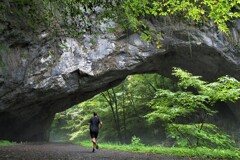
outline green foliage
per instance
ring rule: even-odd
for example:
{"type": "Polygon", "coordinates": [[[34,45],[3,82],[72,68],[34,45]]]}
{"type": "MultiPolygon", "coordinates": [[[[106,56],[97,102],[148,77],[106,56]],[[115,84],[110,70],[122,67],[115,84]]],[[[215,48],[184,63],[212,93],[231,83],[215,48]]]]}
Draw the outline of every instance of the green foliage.
{"type": "MultiPolygon", "coordinates": [[[[173,147],[153,146],[149,146],[143,145],[145,146],[133,145],[122,145],[110,143],[104,143],[103,142],[99,143],[100,147],[104,149],[117,150],[132,152],[152,153],[157,154],[171,156],[184,157],[188,157],[191,159],[192,157],[196,158],[211,159],[236,159],[236,160],[240,158],[240,153],[238,150],[230,149],[215,149],[203,147],[191,148],[177,147],[173,147]]],[[[79,143],[82,146],[89,147],[93,147],[90,145],[92,145],[90,141],[83,141],[79,143]]]]}
{"type": "Polygon", "coordinates": [[[25,30],[35,31],[41,28],[45,27],[47,31],[52,34],[69,34],[72,36],[80,36],[84,33],[92,33],[94,26],[106,21],[106,19],[112,19],[117,16],[116,12],[118,11],[120,1],[112,2],[107,1],[85,0],[36,0],[9,0],[0,2],[0,18],[11,18],[15,20],[10,22],[14,27],[25,30]]]}
{"type": "MultiPolygon", "coordinates": [[[[163,77],[156,74],[149,74],[147,75],[140,75],[128,76],[120,85],[102,93],[89,100],[79,104],[71,108],[64,112],[57,114],[55,118],[54,123],[55,124],[52,128],[51,137],[56,137],[54,140],[64,139],[77,141],[89,137],[88,128],[88,121],[92,115],[92,111],[97,111],[99,116],[103,122],[103,127],[100,132],[100,140],[102,139],[114,141],[119,141],[127,143],[131,143],[131,138],[135,135],[143,140],[151,141],[150,137],[159,139],[159,135],[161,132],[161,124],[153,124],[152,126],[148,126],[146,120],[143,116],[147,113],[150,112],[150,108],[147,106],[148,102],[152,99],[155,93],[158,88],[166,88],[175,89],[174,83],[168,79],[163,77]],[[141,128],[139,128],[139,124],[141,124],[141,128]],[[149,127],[153,127],[152,131],[149,127]],[[142,132],[143,129],[146,132],[142,132]],[[55,136],[59,135],[59,137],[55,136]]],[[[164,134],[161,134],[162,137],[164,134]]]]}
{"type": "Polygon", "coordinates": [[[51,140],[56,141],[72,141],[76,140],[81,136],[86,138],[86,134],[87,136],[89,132],[89,128],[88,121],[91,118],[93,111],[99,111],[92,108],[97,105],[94,101],[88,100],[90,101],[85,102],[67,110],[67,111],[56,114],[55,118],[52,124],[52,128],[51,133],[53,139],[51,140]]]}
{"type": "Polygon", "coordinates": [[[45,26],[48,31],[55,34],[64,29],[66,33],[70,34],[73,36],[79,36],[85,33],[92,33],[94,26],[110,20],[116,21],[125,29],[130,29],[136,32],[141,31],[144,39],[148,41],[157,41],[156,33],[153,28],[147,25],[146,20],[152,17],[157,17],[174,16],[181,21],[184,21],[190,24],[198,24],[213,21],[223,33],[228,33],[229,31],[227,24],[229,22],[240,17],[240,4],[239,0],[234,0],[228,1],[222,0],[218,1],[214,0],[169,0],[164,0],[160,1],[156,0],[126,0],[108,1],[86,0],[38,0],[9,0],[0,2],[0,14],[2,18],[14,17],[16,22],[11,22],[14,27],[27,30],[37,30],[39,26],[45,26]]]}
{"type": "Polygon", "coordinates": [[[146,28],[142,20],[143,19],[149,16],[156,16],[154,17],[163,16],[169,16],[173,15],[179,17],[180,20],[185,20],[191,23],[195,24],[201,22],[206,22],[212,20],[216,23],[220,30],[227,34],[229,31],[226,23],[232,20],[240,17],[239,7],[240,3],[238,0],[227,1],[223,0],[218,1],[206,0],[195,1],[187,0],[181,0],[183,1],[175,0],[165,0],[161,1],[151,0],[127,0],[123,2],[123,7],[127,18],[131,26],[135,31],[140,30],[142,26],[146,28]]]}
{"type": "Polygon", "coordinates": [[[0,147],[3,146],[10,146],[15,145],[15,143],[7,141],[8,140],[0,140],[0,147]]]}
{"type": "Polygon", "coordinates": [[[227,76],[219,78],[217,82],[211,83],[205,86],[208,88],[205,90],[201,90],[200,93],[210,97],[212,101],[216,102],[217,100],[224,101],[229,101],[234,102],[239,99],[240,87],[240,82],[235,79],[235,78],[227,76]]]}
{"type": "Polygon", "coordinates": [[[233,148],[234,142],[230,137],[230,136],[224,133],[216,126],[212,124],[203,123],[199,124],[177,124],[173,123],[168,125],[166,129],[169,134],[168,136],[176,140],[177,145],[180,146],[184,147],[193,146],[206,146],[210,148],[214,148],[218,147],[223,148],[233,148]]]}
{"type": "MultiPolygon", "coordinates": [[[[202,88],[200,87],[205,87],[205,85],[207,82],[200,80],[201,76],[194,76],[190,73],[178,68],[174,68],[172,75],[177,77],[178,78],[179,78],[178,86],[179,84],[179,86],[185,88],[183,89],[187,89],[189,87],[193,87],[199,90],[202,88]]],[[[201,89],[203,90],[206,88],[201,89]]]]}
{"type": "Polygon", "coordinates": [[[182,88],[182,91],[173,92],[169,90],[165,90],[161,89],[157,91],[154,98],[149,104],[153,110],[153,111],[145,116],[149,122],[153,123],[159,120],[165,123],[166,129],[170,137],[175,139],[178,142],[175,144],[182,146],[200,146],[217,147],[228,148],[233,147],[234,142],[229,136],[222,132],[214,125],[205,123],[206,116],[213,116],[216,112],[209,107],[213,106],[217,101],[230,101],[234,102],[239,99],[240,93],[239,91],[240,87],[240,83],[235,79],[228,76],[223,77],[219,78],[217,82],[209,83],[199,79],[202,77],[197,76],[193,76],[192,74],[182,70],[178,68],[174,68],[173,75],[179,78],[178,86],[182,88]],[[185,124],[190,121],[188,121],[190,115],[195,115],[192,121],[196,121],[198,123],[185,124]],[[187,119],[184,124],[178,122],[184,122],[183,119],[187,119]]]}
{"type": "Polygon", "coordinates": [[[172,144],[172,141],[169,141],[170,138],[177,142],[174,143],[175,146],[205,146],[215,148],[233,148],[234,142],[230,137],[208,121],[206,121],[217,113],[212,107],[218,101],[235,101],[239,95],[239,81],[227,76],[219,78],[217,82],[208,83],[200,79],[201,77],[194,75],[175,67],[172,74],[180,79],[177,85],[170,80],[156,74],[142,75],[136,75],[127,77],[125,81],[119,85],[102,93],[87,101],[77,105],[62,113],[57,114],[55,118],[52,134],[56,135],[63,132],[61,136],[68,140],[74,141],[89,138],[88,127],[88,121],[92,115],[92,111],[97,111],[103,123],[103,127],[100,131],[100,135],[99,140],[118,141],[116,142],[135,144],[140,146],[142,142],[147,143],[164,143],[168,145],[172,144]],[[166,133],[168,137],[166,142],[166,133]]]}
{"type": "Polygon", "coordinates": [[[145,144],[141,143],[141,139],[139,137],[133,136],[131,140],[131,145],[140,146],[145,146],[143,145],[145,144]]]}
{"type": "Polygon", "coordinates": [[[208,108],[207,108],[205,104],[207,97],[202,95],[195,95],[189,92],[183,92],[179,91],[174,93],[168,90],[161,90],[161,89],[157,91],[155,96],[153,100],[149,103],[153,111],[145,116],[148,120],[151,124],[152,123],[159,119],[167,123],[169,123],[173,122],[176,118],[189,116],[189,114],[193,114],[195,111],[196,113],[198,109],[203,109],[209,112],[209,114],[215,113],[208,108]]]}
{"type": "Polygon", "coordinates": [[[177,68],[174,68],[173,75],[179,78],[179,83],[177,84],[185,89],[186,89],[190,87],[197,89],[198,93],[202,95],[208,96],[209,100],[209,102],[214,102],[214,103],[219,100],[222,101],[231,101],[233,102],[239,99],[240,83],[239,81],[232,77],[226,76],[218,78],[217,82],[210,83],[200,80],[201,76],[193,76],[192,74],[177,68]]]}

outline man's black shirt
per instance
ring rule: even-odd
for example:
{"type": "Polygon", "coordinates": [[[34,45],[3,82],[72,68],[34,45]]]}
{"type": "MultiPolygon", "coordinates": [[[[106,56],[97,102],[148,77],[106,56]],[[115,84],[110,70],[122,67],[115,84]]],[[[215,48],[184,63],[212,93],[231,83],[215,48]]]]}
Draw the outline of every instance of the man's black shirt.
{"type": "Polygon", "coordinates": [[[90,131],[94,132],[98,132],[99,128],[100,120],[98,117],[93,117],[89,120],[90,126],[90,131]]]}

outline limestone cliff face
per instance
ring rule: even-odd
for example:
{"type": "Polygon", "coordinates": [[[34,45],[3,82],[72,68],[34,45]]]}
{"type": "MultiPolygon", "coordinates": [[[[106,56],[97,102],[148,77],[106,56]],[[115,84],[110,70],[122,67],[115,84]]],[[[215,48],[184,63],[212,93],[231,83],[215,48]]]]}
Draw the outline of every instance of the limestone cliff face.
{"type": "Polygon", "coordinates": [[[55,36],[46,30],[39,30],[34,32],[30,32],[9,20],[7,21],[1,19],[0,24],[0,113],[0,139],[6,139],[20,141],[36,141],[48,139],[48,130],[55,113],[66,109],[95,95],[100,92],[116,85],[122,81],[128,75],[138,73],[158,73],[169,77],[173,67],[180,67],[194,74],[203,76],[203,78],[210,81],[227,74],[240,80],[240,52],[239,48],[240,44],[240,22],[236,21],[235,25],[231,28],[232,32],[232,36],[226,37],[212,25],[205,26],[199,29],[181,24],[172,24],[158,20],[152,22],[152,27],[162,33],[160,39],[162,47],[158,50],[154,43],[149,43],[142,40],[138,33],[124,33],[120,30],[113,33],[108,32],[103,24],[97,35],[85,35],[80,38],[76,38],[61,36],[55,36]]]}

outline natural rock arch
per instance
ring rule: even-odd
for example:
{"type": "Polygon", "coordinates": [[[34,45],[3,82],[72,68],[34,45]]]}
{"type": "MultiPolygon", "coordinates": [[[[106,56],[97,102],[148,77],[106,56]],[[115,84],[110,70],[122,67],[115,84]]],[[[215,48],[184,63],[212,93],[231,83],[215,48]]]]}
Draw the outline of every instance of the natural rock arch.
{"type": "Polygon", "coordinates": [[[85,35],[79,39],[68,37],[56,37],[44,30],[34,33],[29,33],[22,31],[7,28],[7,26],[3,26],[0,37],[1,44],[0,90],[0,139],[6,139],[16,141],[39,141],[48,140],[48,130],[55,113],[62,111],[99,93],[120,83],[127,75],[139,73],[158,73],[165,76],[171,76],[172,67],[179,67],[185,69],[194,74],[203,76],[204,79],[211,81],[219,77],[227,74],[240,80],[240,76],[239,72],[240,66],[239,54],[240,32],[240,26],[238,20],[232,28],[232,38],[228,38],[223,34],[210,25],[202,29],[191,27],[181,23],[175,24],[170,23],[162,25],[161,21],[156,21],[151,24],[157,30],[163,34],[160,38],[162,46],[159,50],[155,44],[146,42],[141,39],[138,33],[127,34],[122,32],[109,33],[103,29],[97,36],[89,35],[85,35]]]}

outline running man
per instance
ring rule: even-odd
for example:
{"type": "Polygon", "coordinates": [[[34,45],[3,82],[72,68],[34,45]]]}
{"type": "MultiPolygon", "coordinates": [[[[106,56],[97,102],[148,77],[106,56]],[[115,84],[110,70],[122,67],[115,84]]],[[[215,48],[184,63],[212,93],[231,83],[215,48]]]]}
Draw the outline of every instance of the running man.
{"type": "Polygon", "coordinates": [[[93,149],[92,152],[95,152],[96,149],[98,149],[97,140],[98,135],[99,131],[100,128],[101,130],[102,126],[102,122],[98,117],[97,113],[95,112],[93,113],[94,117],[92,117],[89,121],[90,134],[92,141],[93,145],[93,149]]]}

